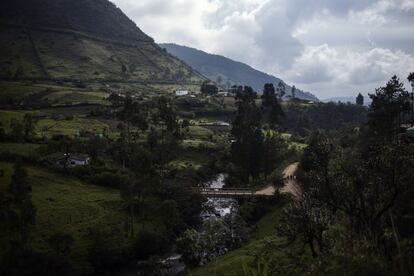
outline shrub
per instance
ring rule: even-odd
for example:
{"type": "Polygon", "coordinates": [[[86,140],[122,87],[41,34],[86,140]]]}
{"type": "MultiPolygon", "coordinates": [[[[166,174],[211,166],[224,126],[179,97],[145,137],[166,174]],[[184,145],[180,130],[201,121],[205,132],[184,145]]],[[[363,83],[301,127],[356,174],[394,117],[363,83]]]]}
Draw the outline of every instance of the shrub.
{"type": "Polygon", "coordinates": [[[142,260],[146,259],[152,255],[159,252],[164,249],[167,244],[165,237],[158,233],[144,230],[139,233],[135,241],[132,249],[134,256],[142,260]]]}
{"type": "Polygon", "coordinates": [[[120,188],[121,184],[126,180],[124,176],[117,173],[107,172],[102,172],[91,177],[91,182],[96,185],[103,186],[107,187],[120,188]]]}

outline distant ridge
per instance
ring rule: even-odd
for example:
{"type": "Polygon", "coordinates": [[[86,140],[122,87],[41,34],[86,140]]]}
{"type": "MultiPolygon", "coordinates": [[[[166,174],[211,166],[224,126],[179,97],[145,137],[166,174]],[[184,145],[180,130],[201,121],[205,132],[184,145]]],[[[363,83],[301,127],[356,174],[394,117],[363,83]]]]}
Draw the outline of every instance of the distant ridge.
{"type": "MultiPolygon", "coordinates": [[[[165,48],[168,52],[182,60],[210,79],[215,81],[224,86],[231,85],[246,85],[250,86],[259,93],[261,93],[265,83],[272,83],[276,86],[281,82],[285,84],[286,90],[286,96],[291,96],[291,86],[287,85],[283,80],[273,76],[257,70],[246,64],[232,60],[223,56],[211,54],[192,48],[175,44],[158,44],[163,48],[165,48]]],[[[297,89],[296,92],[296,97],[314,101],[320,101],[313,94],[297,89]]]]}

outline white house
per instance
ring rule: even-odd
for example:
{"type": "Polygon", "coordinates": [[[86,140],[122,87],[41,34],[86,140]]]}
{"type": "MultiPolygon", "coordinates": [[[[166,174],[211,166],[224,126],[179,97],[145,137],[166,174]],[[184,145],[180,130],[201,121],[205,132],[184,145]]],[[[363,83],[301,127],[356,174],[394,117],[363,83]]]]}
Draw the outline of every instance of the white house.
{"type": "Polygon", "coordinates": [[[89,164],[90,158],[88,155],[84,154],[70,154],[68,160],[68,166],[71,167],[80,166],[84,166],[89,164]]]}
{"type": "Polygon", "coordinates": [[[222,92],[218,92],[217,95],[218,96],[224,97],[228,97],[229,96],[229,92],[225,91],[220,91],[222,92]]]}
{"type": "Polygon", "coordinates": [[[74,153],[76,154],[69,154],[67,155],[65,154],[57,159],[56,163],[58,166],[65,167],[65,163],[67,167],[72,167],[83,166],[88,165],[90,161],[90,157],[88,155],[84,154],[74,153]]]}
{"type": "Polygon", "coordinates": [[[181,97],[179,96],[185,96],[189,94],[189,91],[187,90],[176,90],[175,92],[175,96],[181,97]]]}

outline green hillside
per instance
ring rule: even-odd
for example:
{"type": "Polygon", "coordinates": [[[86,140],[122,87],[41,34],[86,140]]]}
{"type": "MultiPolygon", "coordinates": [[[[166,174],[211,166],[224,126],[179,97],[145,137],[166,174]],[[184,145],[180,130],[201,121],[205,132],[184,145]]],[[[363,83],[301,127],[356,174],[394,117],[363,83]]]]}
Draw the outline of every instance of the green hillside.
{"type": "MultiPolygon", "coordinates": [[[[212,80],[216,81],[220,85],[226,87],[233,85],[247,85],[253,88],[259,95],[262,91],[265,83],[272,83],[277,87],[279,83],[285,87],[285,92],[284,97],[287,99],[292,96],[292,86],[288,85],[281,79],[255,69],[248,65],[228,58],[223,56],[208,53],[192,48],[175,44],[165,44],[160,44],[161,47],[166,49],[170,53],[182,60],[212,80]]],[[[295,97],[302,99],[313,101],[319,101],[316,96],[309,92],[303,91],[299,89],[295,89],[295,97]]]]}
{"type": "Polygon", "coordinates": [[[205,78],[191,68],[167,53],[154,43],[153,39],[145,34],[113,4],[106,0],[91,1],[87,0],[78,0],[74,1],[64,0],[46,0],[12,1],[8,0],[2,3],[2,8],[0,12],[0,31],[2,39],[0,41],[0,78],[4,80],[18,80],[27,79],[94,82],[98,81],[127,83],[193,85],[201,83],[205,78]]]}

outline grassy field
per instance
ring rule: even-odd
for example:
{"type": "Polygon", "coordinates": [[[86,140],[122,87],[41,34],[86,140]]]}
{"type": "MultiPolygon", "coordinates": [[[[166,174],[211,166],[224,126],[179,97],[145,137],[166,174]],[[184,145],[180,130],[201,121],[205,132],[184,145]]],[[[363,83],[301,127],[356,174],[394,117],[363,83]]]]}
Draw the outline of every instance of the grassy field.
{"type": "Polygon", "coordinates": [[[42,145],[38,144],[22,143],[0,143],[0,154],[8,153],[13,154],[24,157],[31,157],[35,156],[38,152],[42,145]]]}
{"type": "Polygon", "coordinates": [[[109,95],[109,93],[101,92],[84,92],[64,91],[56,92],[48,95],[43,98],[51,104],[55,106],[65,105],[84,104],[92,104],[109,105],[109,103],[106,99],[109,95]]]}
{"type": "Polygon", "coordinates": [[[7,131],[9,131],[10,121],[13,119],[22,120],[24,116],[25,112],[13,111],[0,110],[0,123],[2,126],[7,131]]]}
{"type": "Polygon", "coordinates": [[[36,126],[36,132],[42,136],[44,135],[48,137],[56,134],[60,134],[64,135],[73,136],[80,132],[81,130],[94,131],[98,133],[103,133],[105,129],[109,129],[108,125],[98,120],[94,119],[85,118],[79,117],[74,117],[73,119],[67,120],[56,120],[48,118],[39,120],[36,126]]]}
{"type": "MultiPolygon", "coordinates": [[[[74,239],[74,243],[70,257],[77,271],[85,272],[90,269],[86,259],[89,249],[93,243],[91,233],[95,228],[106,233],[118,233],[109,235],[112,244],[121,247],[130,241],[124,236],[123,225],[128,219],[128,215],[124,210],[120,195],[119,190],[92,185],[69,177],[65,177],[36,167],[27,167],[29,179],[32,186],[32,199],[37,211],[36,223],[32,231],[32,245],[34,249],[43,252],[47,252],[51,250],[47,240],[54,234],[60,232],[70,234],[74,239]]],[[[0,191],[4,192],[8,190],[12,171],[12,164],[0,161],[0,169],[4,171],[4,176],[0,178],[0,191]]],[[[135,227],[137,232],[144,227],[143,221],[136,223],[135,227]]],[[[150,219],[144,226],[151,229],[153,225],[150,219]]],[[[148,203],[151,207],[154,203],[148,203]]]]}

